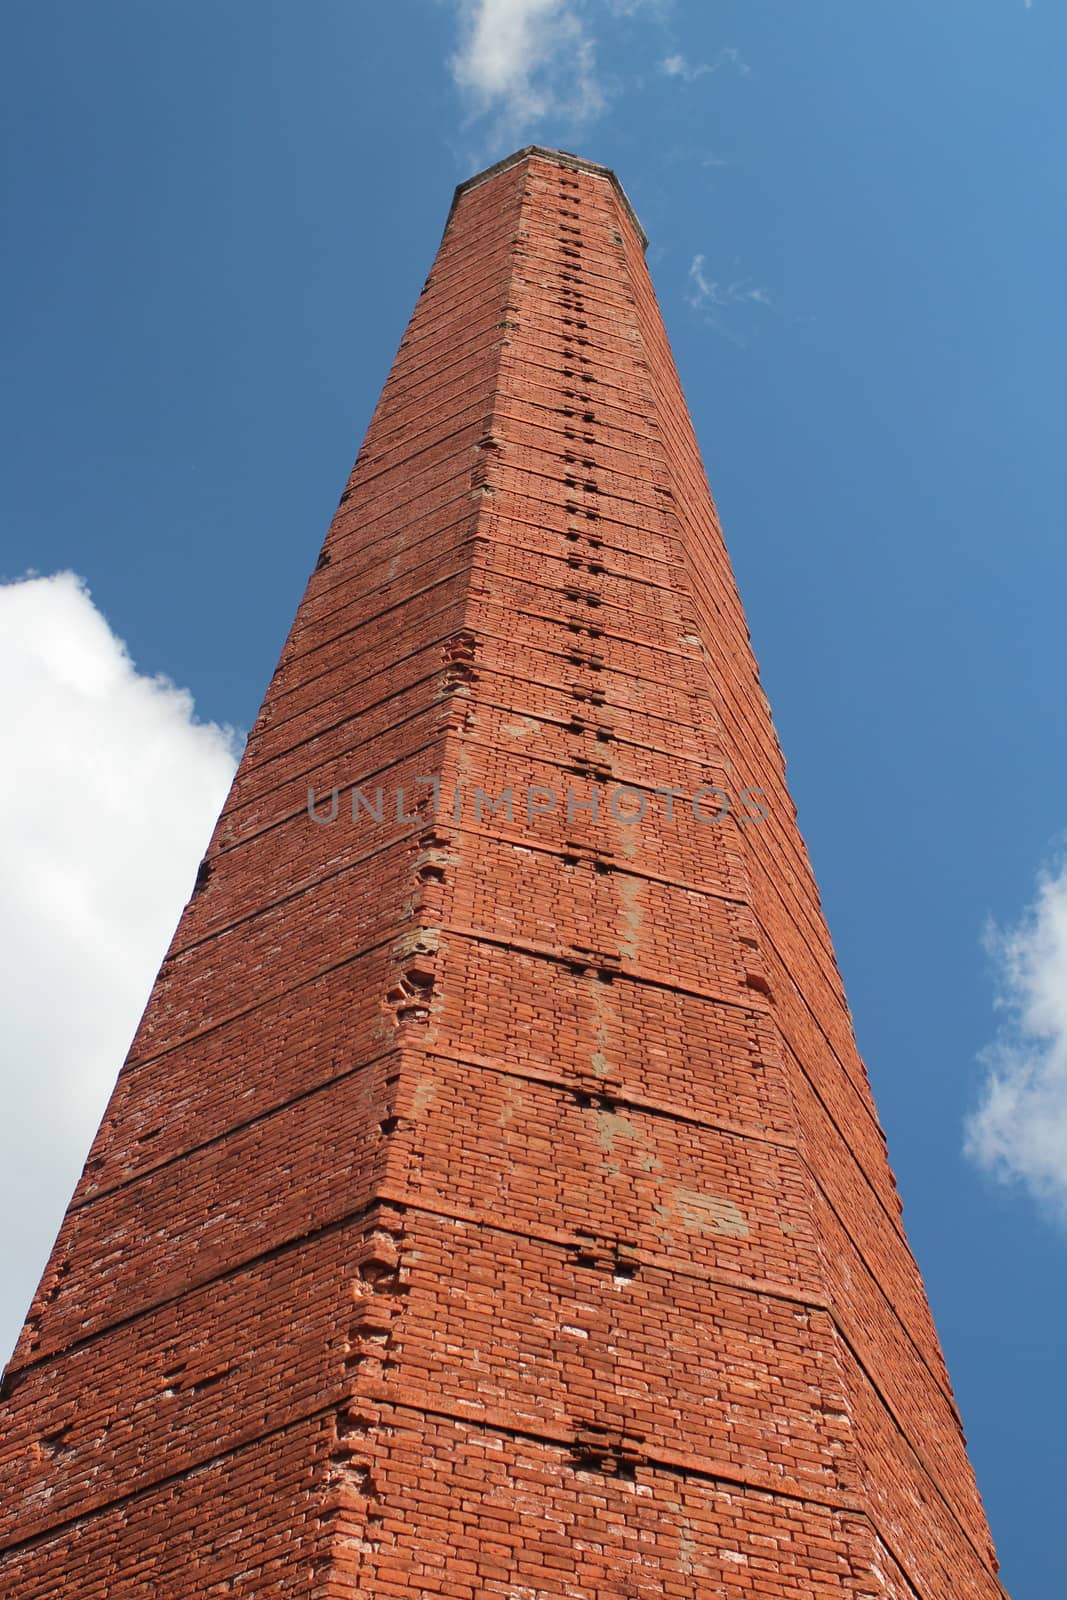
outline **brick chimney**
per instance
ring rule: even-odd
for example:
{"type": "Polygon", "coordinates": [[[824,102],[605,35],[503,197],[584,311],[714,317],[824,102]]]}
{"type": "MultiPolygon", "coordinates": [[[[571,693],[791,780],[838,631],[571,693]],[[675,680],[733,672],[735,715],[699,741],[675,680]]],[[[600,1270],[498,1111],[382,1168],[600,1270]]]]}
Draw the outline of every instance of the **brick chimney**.
{"type": "Polygon", "coordinates": [[[897,1193],[714,508],[644,258],[644,234],[614,174],[592,162],[532,146],[463,184],[56,1245],[2,1388],[0,1589],[9,1600],[415,1600],[603,1600],[998,1600],[996,1563],[923,1285],[902,1229],[897,1193]]]}

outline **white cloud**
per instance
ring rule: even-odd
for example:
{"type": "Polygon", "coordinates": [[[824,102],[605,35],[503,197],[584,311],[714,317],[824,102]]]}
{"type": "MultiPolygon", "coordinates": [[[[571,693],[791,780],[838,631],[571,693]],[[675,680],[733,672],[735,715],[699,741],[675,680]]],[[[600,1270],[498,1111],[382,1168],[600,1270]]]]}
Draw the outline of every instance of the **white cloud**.
{"type": "Polygon", "coordinates": [[[771,305],[770,295],[766,289],[753,285],[750,277],[725,282],[709,279],[704,270],[705,258],[701,253],[694,257],[689,270],[690,292],[686,299],[694,309],[702,310],[710,306],[723,307],[747,304],[771,305]]]}
{"type": "Polygon", "coordinates": [[[741,58],[739,53],[734,47],[725,47],[718,52],[713,62],[694,65],[688,62],[680,52],[671,53],[660,62],[660,70],[662,74],[690,82],[730,66],[741,76],[750,76],[751,69],[741,58]]]}
{"type": "Polygon", "coordinates": [[[983,1057],[987,1072],[979,1106],[966,1123],[966,1151],[983,1169],[1005,1182],[1023,1183],[1045,1207],[1067,1223],[1067,859],[1039,876],[1035,898],[1017,925],[1007,929],[991,928],[987,944],[998,965],[998,1005],[1005,1014],[1005,1028],[983,1057]]]}
{"type": "Polygon", "coordinates": [[[680,77],[687,81],[691,81],[714,70],[709,64],[702,64],[696,67],[691,66],[680,53],[674,53],[664,58],[660,64],[660,72],[667,76],[680,77]]]}
{"type": "MultiPolygon", "coordinates": [[[[666,26],[672,0],[457,0],[461,44],[448,61],[453,81],[467,105],[468,121],[492,116],[494,143],[536,132],[549,143],[576,132],[602,115],[621,88],[619,78],[601,73],[598,63],[598,23],[624,30],[636,19],[661,30],[666,26]]],[[[660,72],[690,81],[728,66],[743,76],[750,72],[735,48],[721,49],[712,63],[690,66],[679,52],[671,53],[660,64],[660,72]]]]}
{"type": "Polygon", "coordinates": [[[671,10],[672,0],[606,0],[608,8],[613,14],[627,19],[634,16],[646,15],[655,20],[664,21],[671,10]]]}
{"type": "Polygon", "coordinates": [[[449,63],[454,81],[466,99],[473,115],[497,114],[501,132],[515,136],[550,117],[577,125],[592,120],[604,111],[607,97],[597,77],[594,41],[573,0],[461,0],[460,9],[462,44],[449,63]]]}
{"type": "Polygon", "coordinates": [[[662,154],[661,159],[665,166],[671,166],[682,162],[693,163],[702,168],[725,168],[735,165],[733,161],[718,155],[705,147],[690,145],[678,145],[667,148],[662,154]]]}
{"type": "Polygon", "coordinates": [[[700,253],[692,259],[688,275],[689,290],[686,296],[687,303],[700,314],[708,324],[738,347],[745,347],[746,340],[736,326],[737,318],[736,314],[741,308],[757,306],[773,310],[773,304],[769,291],[753,283],[750,277],[727,280],[711,279],[705,271],[705,257],[700,253]]]}
{"type": "Polygon", "coordinates": [[[164,679],[142,676],[76,576],[67,572],[0,585],[0,877],[4,882],[5,915],[0,928],[0,1023],[4,1101],[0,1137],[0,1362],[9,1354],[74,1184],[232,777],[236,747],[231,730],[195,721],[192,698],[164,679]]]}

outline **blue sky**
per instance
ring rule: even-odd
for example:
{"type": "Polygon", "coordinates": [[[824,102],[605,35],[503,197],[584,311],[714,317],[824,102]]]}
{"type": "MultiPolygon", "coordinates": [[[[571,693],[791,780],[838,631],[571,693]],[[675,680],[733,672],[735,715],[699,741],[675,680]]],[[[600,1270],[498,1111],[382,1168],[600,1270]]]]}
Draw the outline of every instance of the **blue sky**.
{"type": "Polygon", "coordinates": [[[700,0],[486,0],[479,4],[184,0],[182,5],[7,0],[0,15],[1,198],[8,228],[0,282],[5,457],[0,580],[72,572],[82,578],[4,589],[2,864],[15,888],[2,957],[7,993],[8,1187],[0,1186],[7,1276],[0,1344],[9,1347],[228,779],[233,729],[248,728],[437,242],[455,183],[524,142],[556,144],[615,166],[651,239],[649,261],[726,531],[902,1192],[1003,1563],[1015,1600],[1058,1600],[1063,1591],[1060,1495],[1067,1416],[1062,1370],[1067,1192],[1067,764],[1064,725],[1067,462],[1063,434],[1067,11],[1054,0],[700,0]],[[98,682],[91,720],[78,696],[98,682]]]}

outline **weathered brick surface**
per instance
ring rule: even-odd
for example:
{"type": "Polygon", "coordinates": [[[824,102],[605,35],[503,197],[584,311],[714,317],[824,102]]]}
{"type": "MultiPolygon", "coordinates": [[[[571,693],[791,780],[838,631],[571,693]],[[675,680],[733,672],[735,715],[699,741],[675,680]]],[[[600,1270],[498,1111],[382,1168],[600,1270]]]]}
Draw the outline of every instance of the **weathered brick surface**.
{"type": "Polygon", "coordinates": [[[751,1600],[994,1600],[995,1561],[922,1283],[904,1235],[896,1190],[714,510],[629,208],[604,170],[530,151],[463,190],[400,348],[4,1381],[0,1587],[15,1600],[424,1597],[600,1600],[604,1595],[751,1600]],[[718,822],[699,803],[713,788],[727,799],[718,822]],[[530,790],[556,803],[527,814],[530,790]]]}

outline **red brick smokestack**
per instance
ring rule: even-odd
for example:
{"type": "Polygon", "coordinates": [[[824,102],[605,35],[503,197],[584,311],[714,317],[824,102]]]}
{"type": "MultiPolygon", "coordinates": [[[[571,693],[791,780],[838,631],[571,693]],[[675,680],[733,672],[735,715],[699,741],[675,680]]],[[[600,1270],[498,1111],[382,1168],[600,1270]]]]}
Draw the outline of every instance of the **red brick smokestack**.
{"type": "Polygon", "coordinates": [[[897,1194],[722,538],[644,259],[642,232],[613,173],[590,162],[532,147],[463,185],[61,1232],[3,1385],[1,1590],[7,1600],[408,1599],[981,1600],[1001,1596],[994,1556],[922,1283],[902,1231],[897,1194]]]}

